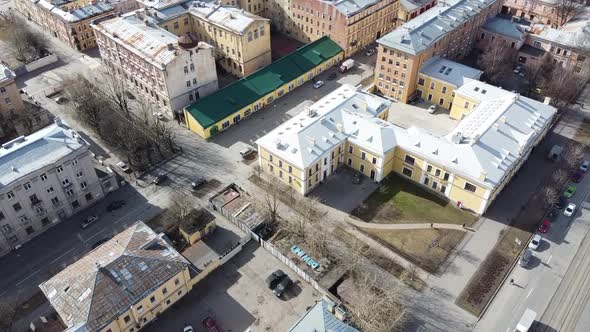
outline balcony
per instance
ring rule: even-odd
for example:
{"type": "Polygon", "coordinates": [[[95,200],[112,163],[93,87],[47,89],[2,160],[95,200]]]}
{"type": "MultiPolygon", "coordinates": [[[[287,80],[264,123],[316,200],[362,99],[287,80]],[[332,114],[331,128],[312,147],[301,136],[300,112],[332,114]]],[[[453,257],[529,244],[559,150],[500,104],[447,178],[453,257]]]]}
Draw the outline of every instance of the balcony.
{"type": "Polygon", "coordinates": [[[34,208],[38,206],[42,203],[42,201],[38,199],[34,200],[32,200],[31,203],[31,207],[34,208]]]}

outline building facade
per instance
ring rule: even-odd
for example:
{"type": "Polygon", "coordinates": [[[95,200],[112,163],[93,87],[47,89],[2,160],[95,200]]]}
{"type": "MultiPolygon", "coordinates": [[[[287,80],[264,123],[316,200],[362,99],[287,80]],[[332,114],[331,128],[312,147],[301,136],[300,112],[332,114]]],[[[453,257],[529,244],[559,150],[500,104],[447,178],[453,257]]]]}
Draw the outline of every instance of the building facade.
{"type": "Polygon", "coordinates": [[[25,108],[18,89],[15,82],[15,74],[8,67],[1,63],[0,64],[0,120],[2,121],[2,125],[0,125],[0,140],[10,134],[11,129],[8,122],[10,118],[14,117],[18,113],[23,112],[25,108]]]}
{"type": "Polygon", "coordinates": [[[207,139],[229,128],[250,115],[316,77],[341,61],[344,57],[343,50],[334,42],[327,37],[323,37],[316,41],[304,46],[264,68],[229,85],[220,90],[185,107],[184,111],[187,128],[203,138],[207,139]]]}
{"type": "Polygon", "coordinates": [[[374,82],[376,91],[380,94],[389,98],[405,102],[415,97],[419,70],[426,61],[435,56],[439,56],[450,59],[460,59],[467,55],[473,47],[480,26],[500,11],[501,2],[494,0],[460,0],[450,4],[440,3],[377,41],[379,45],[374,82]]]}
{"type": "Polygon", "coordinates": [[[5,254],[11,249],[30,240],[49,228],[102,199],[109,192],[118,187],[113,175],[99,178],[88,144],[74,131],[56,118],[56,123],[27,136],[23,136],[3,144],[0,153],[0,254],[5,254]]]}
{"type": "Polygon", "coordinates": [[[80,1],[19,0],[16,0],[16,8],[28,18],[40,25],[54,36],[72,48],[80,51],[96,47],[96,40],[91,25],[91,21],[112,15],[116,12],[110,4],[104,2],[80,1]]]}
{"type": "Polygon", "coordinates": [[[443,137],[434,136],[417,127],[403,128],[386,121],[388,112],[395,112],[394,104],[386,99],[357,91],[351,86],[344,85],[318,101],[307,110],[293,117],[258,140],[259,164],[262,170],[305,196],[340,167],[345,165],[377,182],[394,172],[425,187],[461,207],[482,214],[518,170],[533,149],[545,135],[551,125],[556,109],[550,106],[475,80],[468,80],[455,93],[452,109],[463,119],[454,130],[443,137]]]}
{"type": "Polygon", "coordinates": [[[150,101],[171,118],[180,116],[177,112],[190,103],[217,90],[218,84],[213,47],[207,43],[198,41],[193,34],[185,34],[180,37],[162,29],[150,21],[150,16],[145,16],[145,11],[137,11],[117,17],[95,22],[93,26],[96,34],[102,61],[139,93],[150,101]]]}
{"type": "Polygon", "coordinates": [[[434,6],[436,6],[437,2],[436,0],[400,0],[400,8],[398,14],[397,26],[403,25],[405,23],[415,18],[434,6]]]}
{"type": "Polygon", "coordinates": [[[562,24],[570,20],[573,16],[574,12],[568,13],[559,9],[560,1],[556,0],[509,0],[504,2],[501,11],[503,14],[507,14],[529,20],[536,23],[546,24],[553,27],[557,27],[562,24]]]}
{"type": "Polygon", "coordinates": [[[138,331],[156,318],[189,292],[194,284],[191,276],[195,276],[197,270],[165,240],[142,222],[137,222],[130,227],[43,283],[39,287],[45,295],[68,331],[109,332],[133,332],[138,331]]]}

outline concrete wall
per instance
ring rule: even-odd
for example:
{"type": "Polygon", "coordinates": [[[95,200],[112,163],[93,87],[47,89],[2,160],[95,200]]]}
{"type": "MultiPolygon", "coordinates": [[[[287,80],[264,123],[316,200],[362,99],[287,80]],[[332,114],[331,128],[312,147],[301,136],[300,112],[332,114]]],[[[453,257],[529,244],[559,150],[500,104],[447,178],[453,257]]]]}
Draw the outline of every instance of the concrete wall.
{"type": "Polygon", "coordinates": [[[58,61],[58,58],[56,54],[52,54],[45,57],[39,59],[35,61],[29,63],[25,65],[26,72],[30,72],[54,63],[58,61]]]}

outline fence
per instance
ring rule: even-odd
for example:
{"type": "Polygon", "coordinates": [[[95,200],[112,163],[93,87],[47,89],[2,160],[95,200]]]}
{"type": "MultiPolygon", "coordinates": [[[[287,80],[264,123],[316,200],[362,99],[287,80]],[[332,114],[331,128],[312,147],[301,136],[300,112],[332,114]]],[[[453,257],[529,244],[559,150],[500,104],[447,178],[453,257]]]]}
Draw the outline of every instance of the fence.
{"type": "Polygon", "coordinates": [[[24,66],[26,70],[26,72],[31,72],[38,69],[54,63],[58,61],[58,58],[56,54],[52,54],[45,57],[39,59],[35,61],[29,63],[24,66]]]}

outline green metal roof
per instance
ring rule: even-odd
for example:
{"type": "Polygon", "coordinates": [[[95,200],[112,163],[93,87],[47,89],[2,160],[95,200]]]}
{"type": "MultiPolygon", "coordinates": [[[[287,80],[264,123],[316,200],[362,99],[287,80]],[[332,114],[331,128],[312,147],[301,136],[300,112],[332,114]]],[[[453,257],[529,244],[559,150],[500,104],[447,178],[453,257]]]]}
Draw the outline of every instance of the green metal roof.
{"type": "Polygon", "coordinates": [[[254,102],[289,82],[304,74],[315,67],[342,52],[341,48],[328,37],[323,37],[302,47],[288,55],[257,71],[185,107],[186,112],[190,114],[203,128],[207,128],[254,102]]]}

